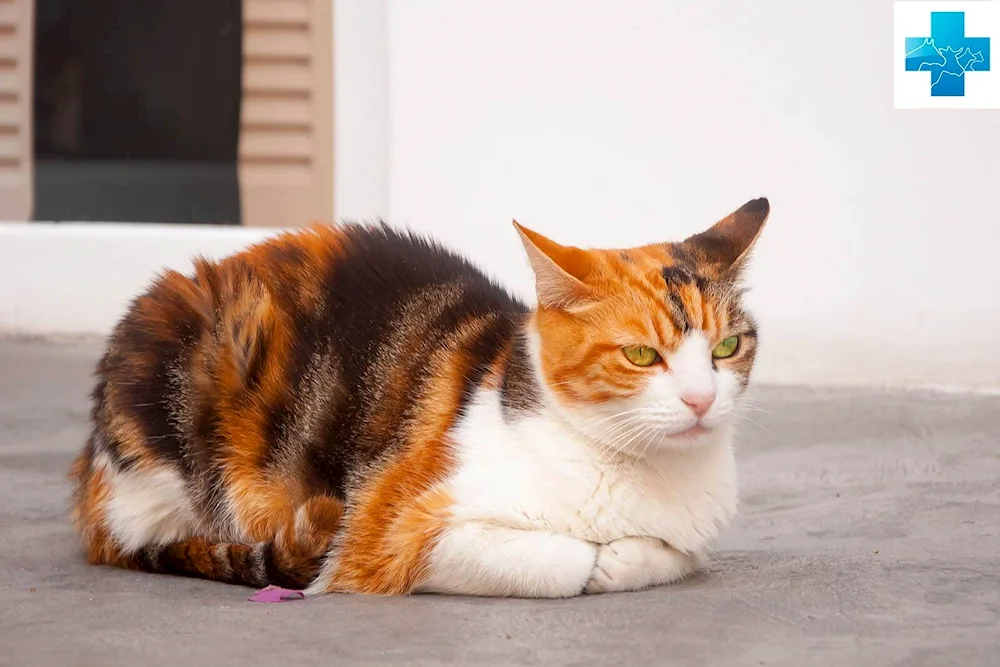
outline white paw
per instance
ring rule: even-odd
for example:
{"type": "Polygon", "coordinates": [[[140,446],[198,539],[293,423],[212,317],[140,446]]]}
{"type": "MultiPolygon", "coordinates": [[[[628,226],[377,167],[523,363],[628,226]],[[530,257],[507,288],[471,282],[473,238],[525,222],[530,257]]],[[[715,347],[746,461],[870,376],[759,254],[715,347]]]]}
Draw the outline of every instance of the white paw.
{"type": "Polygon", "coordinates": [[[681,553],[659,539],[650,537],[625,537],[599,547],[596,564],[584,589],[586,594],[637,590],[678,580],[690,574],[700,566],[699,559],[681,553]]]}

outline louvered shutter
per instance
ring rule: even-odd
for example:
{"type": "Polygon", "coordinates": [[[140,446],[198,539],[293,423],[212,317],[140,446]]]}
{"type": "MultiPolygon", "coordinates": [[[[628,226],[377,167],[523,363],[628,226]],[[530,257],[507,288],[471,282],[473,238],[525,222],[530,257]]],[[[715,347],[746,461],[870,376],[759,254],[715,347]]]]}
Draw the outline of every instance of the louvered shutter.
{"type": "Polygon", "coordinates": [[[243,224],[258,226],[303,226],[315,221],[330,222],[333,214],[332,77],[332,0],[244,0],[243,91],[239,151],[239,174],[243,224]]]}
{"type": "Polygon", "coordinates": [[[33,205],[32,70],[33,15],[34,0],[0,0],[0,220],[16,221],[31,219],[33,205]]]}

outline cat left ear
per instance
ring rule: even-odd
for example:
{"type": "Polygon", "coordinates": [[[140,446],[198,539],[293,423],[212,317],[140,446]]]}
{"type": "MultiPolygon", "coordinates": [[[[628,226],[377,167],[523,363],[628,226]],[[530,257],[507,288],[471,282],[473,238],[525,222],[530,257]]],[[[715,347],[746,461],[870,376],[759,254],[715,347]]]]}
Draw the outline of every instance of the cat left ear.
{"type": "Polygon", "coordinates": [[[585,251],[575,247],[563,246],[531,230],[524,227],[514,220],[513,224],[520,236],[536,279],[536,293],[540,307],[563,308],[581,304],[591,296],[591,290],[583,281],[591,270],[591,259],[585,251]]]}
{"type": "Polygon", "coordinates": [[[769,202],[765,197],[750,201],[705,231],[687,238],[682,244],[694,248],[708,263],[718,267],[725,271],[738,271],[746,260],[750,251],[760,234],[769,216],[770,210],[769,202]]]}

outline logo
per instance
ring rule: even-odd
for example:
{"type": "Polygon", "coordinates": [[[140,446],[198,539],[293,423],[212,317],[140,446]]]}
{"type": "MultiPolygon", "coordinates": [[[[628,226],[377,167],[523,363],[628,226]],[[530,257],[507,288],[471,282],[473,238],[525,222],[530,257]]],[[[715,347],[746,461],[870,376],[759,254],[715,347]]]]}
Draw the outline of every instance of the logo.
{"type": "Polygon", "coordinates": [[[1000,73],[991,72],[991,36],[1000,36],[1000,1],[988,2],[896,2],[894,8],[895,40],[894,100],[896,108],[1000,108],[1000,73]]]}
{"type": "Polygon", "coordinates": [[[965,96],[965,75],[970,72],[990,70],[990,39],[986,37],[965,37],[965,12],[932,12],[930,37],[906,37],[906,72],[925,71],[931,73],[930,96],[965,96]]]}

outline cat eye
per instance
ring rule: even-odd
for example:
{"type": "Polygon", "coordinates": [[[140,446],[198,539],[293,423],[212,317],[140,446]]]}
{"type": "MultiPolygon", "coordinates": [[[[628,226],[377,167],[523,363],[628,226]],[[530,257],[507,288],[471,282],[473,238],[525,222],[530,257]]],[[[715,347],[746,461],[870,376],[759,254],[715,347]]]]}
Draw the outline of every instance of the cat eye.
{"type": "Polygon", "coordinates": [[[712,351],[713,358],[722,359],[730,357],[737,351],[739,344],[739,336],[730,336],[725,339],[716,346],[712,351]]]}
{"type": "Polygon", "coordinates": [[[637,366],[644,367],[650,366],[660,358],[658,353],[654,348],[645,346],[630,346],[623,348],[623,352],[626,358],[633,364],[637,366]]]}

